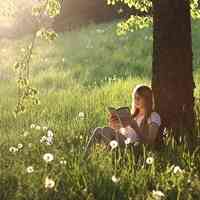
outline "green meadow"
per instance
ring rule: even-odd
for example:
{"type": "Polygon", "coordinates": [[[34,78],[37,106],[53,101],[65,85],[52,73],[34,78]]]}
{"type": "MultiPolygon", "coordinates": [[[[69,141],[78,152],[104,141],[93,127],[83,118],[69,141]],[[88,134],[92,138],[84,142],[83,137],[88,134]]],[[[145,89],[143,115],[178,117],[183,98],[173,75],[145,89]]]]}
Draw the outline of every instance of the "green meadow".
{"type": "MultiPolygon", "coordinates": [[[[138,84],[151,84],[152,46],[152,28],[132,32],[120,37],[116,35],[116,22],[106,24],[92,25],[72,32],[59,33],[57,39],[50,43],[37,38],[30,65],[30,83],[39,90],[40,105],[29,107],[26,113],[21,114],[16,118],[13,114],[17,101],[18,95],[16,83],[17,76],[13,66],[15,61],[19,60],[29,44],[31,36],[14,40],[0,39],[0,60],[0,200],[84,200],[108,200],[112,199],[126,200],[177,199],[182,200],[199,199],[200,193],[200,148],[198,145],[194,152],[190,153],[186,145],[176,145],[171,135],[167,134],[163,148],[158,151],[150,147],[140,144],[133,147],[127,146],[124,155],[115,156],[120,153],[118,148],[108,151],[100,144],[94,148],[89,160],[84,162],[83,157],[84,147],[93,129],[98,126],[105,126],[108,122],[107,106],[131,106],[131,91],[138,84]]],[[[196,131],[196,140],[200,137],[200,36],[200,23],[194,21],[192,25],[193,60],[193,71],[196,87],[194,94],[196,98],[195,111],[197,116],[196,131]]]]}

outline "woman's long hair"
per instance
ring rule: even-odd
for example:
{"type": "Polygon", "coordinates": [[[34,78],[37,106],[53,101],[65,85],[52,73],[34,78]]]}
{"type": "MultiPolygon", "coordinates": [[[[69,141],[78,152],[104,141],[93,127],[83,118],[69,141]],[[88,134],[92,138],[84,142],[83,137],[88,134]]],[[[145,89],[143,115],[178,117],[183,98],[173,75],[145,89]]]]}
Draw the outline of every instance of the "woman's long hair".
{"type": "MultiPolygon", "coordinates": [[[[143,119],[141,124],[141,128],[145,128],[144,127],[147,123],[147,119],[149,118],[151,114],[154,109],[154,105],[153,94],[151,88],[147,86],[143,85],[139,85],[135,87],[133,91],[133,99],[136,94],[141,97],[144,101],[145,113],[144,119],[143,119]]],[[[134,103],[132,103],[132,107],[131,111],[132,113],[132,117],[134,117],[138,115],[139,111],[139,109],[135,107],[134,103]]]]}

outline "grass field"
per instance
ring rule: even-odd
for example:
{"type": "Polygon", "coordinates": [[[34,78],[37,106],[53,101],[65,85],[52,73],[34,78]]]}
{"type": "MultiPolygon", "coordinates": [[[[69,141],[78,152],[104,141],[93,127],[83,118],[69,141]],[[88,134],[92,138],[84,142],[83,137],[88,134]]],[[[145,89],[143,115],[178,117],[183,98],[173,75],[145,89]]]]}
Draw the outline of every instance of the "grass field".
{"type": "MultiPolygon", "coordinates": [[[[97,199],[101,200],[108,199],[134,199],[199,199],[200,193],[200,161],[199,146],[191,155],[185,145],[176,146],[172,137],[166,139],[164,148],[159,152],[140,144],[135,151],[141,153],[137,161],[129,147],[125,148],[127,152],[124,157],[115,158],[118,148],[110,152],[103,150],[100,145],[96,147],[89,161],[84,163],[82,161],[84,147],[91,131],[97,126],[103,126],[107,124],[107,112],[106,107],[111,105],[116,106],[131,105],[131,90],[137,84],[144,83],[150,85],[151,77],[152,34],[151,29],[147,29],[128,34],[122,37],[117,37],[115,33],[116,23],[92,25],[78,31],[59,34],[58,38],[53,43],[49,44],[38,39],[33,54],[31,62],[31,83],[40,90],[41,105],[32,108],[28,113],[20,115],[17,119],[12,115],[17,101],[16,76],[13,69],[13,64],[20,56],[29,43],[30,37],[17,40],[11,40],[1,39],[0,44],[0,132],[0,200],[50,200],[97,199]],[[46,153],[50,153],[49,157],[43,157],[46,153]],[[47,131],[52,130],[53,134],[47,131]]],[[[194,76],[196,85],[195,97],[200,98],[200,33],[199,22],[193,22],[193,34],[194,76]]],[[[196,104],[196,111],[200,119],[200,106],[196,104]]],[[[200,133],[197,130],[197,138],[200,133]]]]}

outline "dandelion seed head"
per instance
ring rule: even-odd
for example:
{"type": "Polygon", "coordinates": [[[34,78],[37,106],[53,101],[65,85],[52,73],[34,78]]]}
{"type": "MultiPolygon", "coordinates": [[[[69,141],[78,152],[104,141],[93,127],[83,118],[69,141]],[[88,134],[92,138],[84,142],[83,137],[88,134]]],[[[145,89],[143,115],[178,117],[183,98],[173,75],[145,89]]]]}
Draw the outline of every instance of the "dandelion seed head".
{"type": "Polygon", "coordinates": [[[153,164],[154,160],[154,158],[153,157],[149,157],[146,159],[146,163],[150,165],[153,164]]]}
{"type": "Polygon", "coordinates": [[[42,127],[43,131],[49,130],[48,129],[48,127],[44,126],[43,125],[43,129],[42,127]]]}
{"type": "Polygon", "coordinates": [[[47,153],[43,155],[43,157],[44,161],[48,163],[49,162],[53,161],[54,159],[54,158],[53,154],[49,153],[47,153]]]}
{"type": "Polygon", "coordinates": [[[113,141],[110,141],[109,145],[110,145],[112,150],[116,148],[118,146],[118,142],[115,140],[111,140],[113,141]]]}
{"type": "Polygon", "coordinates": [[[17,145],[18,149],[22,149],[23,148],[23,144],[20,143],[17,145]]]}
{"type": "Polygon", "coordinates": [[[120,178],[119,178],[114,175],[113,174],[112,178],[111,178],[114,183],[118,183],[120,180],[120,178]]]}
{"type": "Polygon", "coordinates": [[[54,135],[52,131],[50,130],[47,131],[47,136],[49,137],[53,137],[54,135]]]}
{"type": "Polygon", "coordinates": [[[18,149],[17,148],[12,146],[12,147],[9,148],[9,151],[12,153],[14,153],[18,151],[18,149]]]}
{"type": "Polygon", "coordinates": [[[79,112],[78,116],[80,117],[78,118],[84,118],[85,116],[84,112],[79,112]]]}
{"type": "Polygon", "coordinates": [[[174,175],[175,174],[184,172],[183,171],[179,166],[175,166],[173,170],[174,175]]]}
{"type": "Polygon", "coordinates": [[[47,137],[46,142],[47,145],[52,145],[53,143],[53,138],[51,137],[47,137]]]}
{"type": "Polygon", "coordinates": [[[40,143],[42,143],[46,141],[47,139],[47,137],[46,136],[42,136],[40,140],[40,143]]]}
{"type": "Polygon", "coordinates": [[[32,129],[36,127],[36,125],[35,124],[31,124],[30,127],[32,129]]]}
{"type": "Polygon", "coordinates": [[[45,188],[50,189],[52,189],[55,185],[55,181],[54,180],[49,178],[50,177],[46,177],[45,180],[45,188]]]}
{"type": "Polygon", "coordinates": [[[26,170],[27,172],[28,173],[33,173],[34,171],[34,170],[33,166],[29,166],[29,168],[28,166],[26,170]]]}
{"type": "Polygon", "coordinates": [[[157,200],[161,200],[164,196],[165,197],[164,193],[162,191],[156,190],[158,191],[153,190],[152,193],[153,198],[157,200]]]}

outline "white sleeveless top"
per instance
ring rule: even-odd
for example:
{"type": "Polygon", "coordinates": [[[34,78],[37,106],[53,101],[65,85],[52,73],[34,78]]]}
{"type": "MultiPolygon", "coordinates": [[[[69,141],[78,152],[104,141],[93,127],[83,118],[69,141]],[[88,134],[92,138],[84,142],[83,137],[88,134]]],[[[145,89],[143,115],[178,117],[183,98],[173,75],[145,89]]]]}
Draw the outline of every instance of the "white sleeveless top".
{"type": "MultiPolygon", "coordinates": [[[[152,112],[150,116],[147,120],[148,125],[149,124],[153,122],[157,124],[159,127],[161,124],[161,120],[160,115],[156,112],[152,112]]],[[[136,121],[139,127],[140,127],[141,123],[143,119],[143,116],[139,118],[138,119],[134,118],[136,121]]]]}
{"type": "MultiPolygon", "coordinates": [[[[139,140],[139,138],[135,130],[129,126],[125,128],[121,128],[120,131],[120,133],[124,135],[126,138],[130,138],[131,142],[133,142],[139,140]]],[[[161,124],[161,120],[160,115],[156,112],[152,112],[150,116],[147,120],[148,125],[149,124],[153,122],[154,123],[158,125],[159,127],[161,124]]],[[[133,118],[136,120],[138,126],[140,127],[141,123],[143,119],[143,115],[142,117],[135,119],[137,118],[133,118]]]]}

